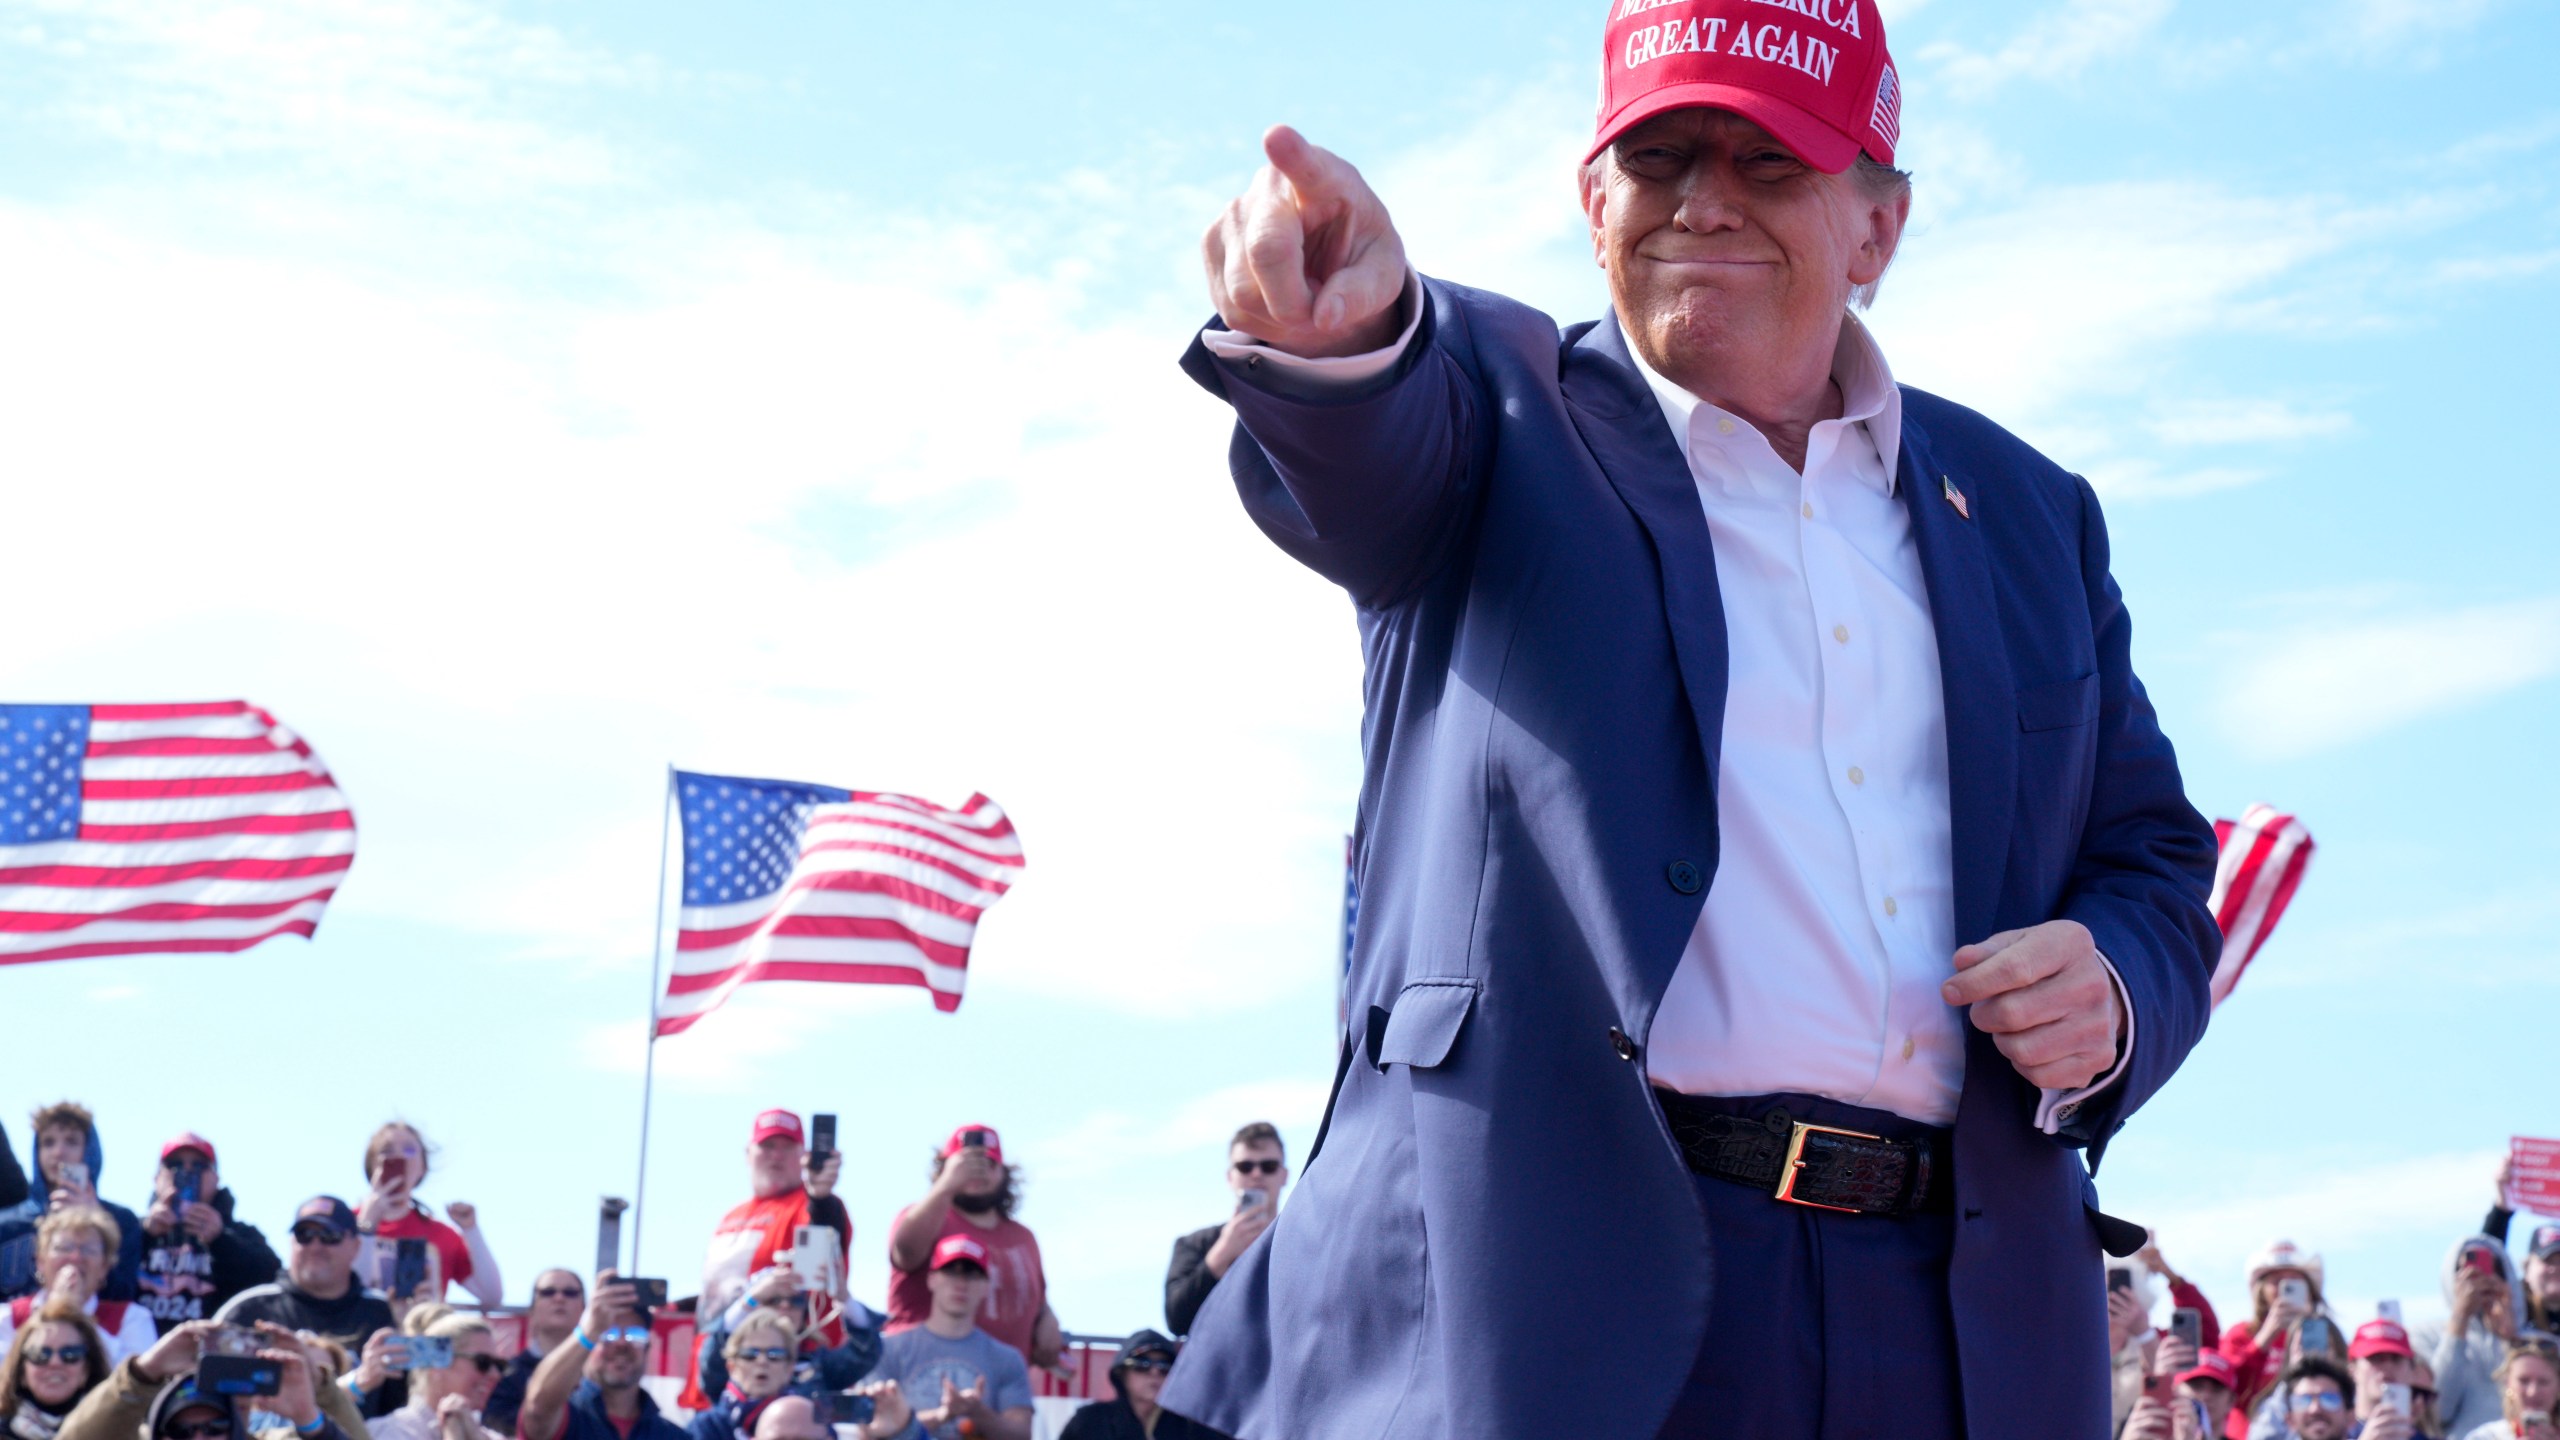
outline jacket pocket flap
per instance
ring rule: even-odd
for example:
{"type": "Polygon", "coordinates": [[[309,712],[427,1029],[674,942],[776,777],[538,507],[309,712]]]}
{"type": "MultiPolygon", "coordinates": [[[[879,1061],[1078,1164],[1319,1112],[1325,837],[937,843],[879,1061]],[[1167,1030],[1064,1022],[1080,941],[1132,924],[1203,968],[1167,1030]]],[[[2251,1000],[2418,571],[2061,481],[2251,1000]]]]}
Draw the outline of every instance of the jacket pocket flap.
{"type": "Polygon", "coordinates": [[[1425,1069],[1442,1063],[1450,1053],[1465,1023],[1481,985],[1477,980],[1449,979],[1412,982],[1402,989],[1391,1012],[1377,1050],[1376,1063],[1381,1067],[1397,1063],[1425,1069]]]}
{"type": "Polygon", "coordinates": [[[2024,689],[2017,696],[2018,723],[2022,731],[2041,731],[2088,724],[2097,718],[2100,698],[2098,677],[2094,673],[2073,679],[2024,689]]]}

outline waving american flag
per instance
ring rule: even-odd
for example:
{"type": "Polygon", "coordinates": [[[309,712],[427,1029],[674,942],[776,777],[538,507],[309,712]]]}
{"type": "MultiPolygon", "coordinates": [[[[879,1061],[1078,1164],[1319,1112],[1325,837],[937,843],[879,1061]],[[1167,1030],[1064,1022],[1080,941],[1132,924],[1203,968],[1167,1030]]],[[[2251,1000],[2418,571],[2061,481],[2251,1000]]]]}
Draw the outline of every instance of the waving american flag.
{"type": "Polygon", "coordinates": [[[2310,833],[2297,818],[2261,803],[2247,807],[2239,821],[2219,820],[2214,823],[2219,846],[2217,871],[2209,903],[2225,936],[2222,953],[2210,986],[2212,1002],[2217,1009],[2232,993],[2252,959],[2276,927],[2300,883],[2316,848],[2310,833]]]}
{"type": "Polygon", "coordinates": [[[656,1010],[656,1035],[677,1034],[717,1007],[738,984],[777,979],[922,986],[944,1012],[958,1008],[977,921],[1024,870],[1023,850],[1003,809],[980,795],[953,811],[912,797],[799,783],[677,772],[673,777],[682,828],[682,901],[676,958],[656,1010]]]}
{"type": "Polygon", "coordinates": [[[355,823],[347,800],[310,746],[263,710],[242,701],[134,705],[0,705],[0,965],[135,953],[236,952],[283,934],[311,935],[355,856],[355,823]]]}

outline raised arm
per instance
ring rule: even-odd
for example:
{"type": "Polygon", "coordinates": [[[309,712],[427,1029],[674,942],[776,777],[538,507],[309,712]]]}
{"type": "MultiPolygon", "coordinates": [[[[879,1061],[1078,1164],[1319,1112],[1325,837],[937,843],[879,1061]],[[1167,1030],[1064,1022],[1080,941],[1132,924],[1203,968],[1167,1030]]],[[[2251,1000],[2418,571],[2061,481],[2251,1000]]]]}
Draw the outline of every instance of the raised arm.
{"type": "Polygon", "coordinates": [[[1433,298],[1411,273],[1388,212],[1356,169],[1283,126],[1265,135],[1267,164],[1204,237],[1203,257],[1221,328],[1205,332],[1182,362],[1194,379],[1235,407],[1241,431],[1229,459],[1251,518],[1282,548],[1374,608],[1403,599],[1444,557],[1464,515],[1476,407],[1474,386],[1434,341],[1433,298]]]}
{"type": "Polygon", "coordinates": [[[522,1440],[553,1440],[564,1431],[568,1404],[584,1376],[587,1359],[615,1323],[637,1322],[636,1291],[609,1270],[600,1273],[579,1329],[544,1356],[527,1383],[516,1431],[522,1440]]]}

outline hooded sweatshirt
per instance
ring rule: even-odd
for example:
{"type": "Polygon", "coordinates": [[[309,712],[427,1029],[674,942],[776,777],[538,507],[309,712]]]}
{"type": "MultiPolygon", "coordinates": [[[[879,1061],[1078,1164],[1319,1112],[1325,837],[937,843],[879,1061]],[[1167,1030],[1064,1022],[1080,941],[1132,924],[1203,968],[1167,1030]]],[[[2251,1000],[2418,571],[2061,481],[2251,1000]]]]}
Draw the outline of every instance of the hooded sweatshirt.
{"type": "MultiPolygon", "coordinates": [[[[38,1157],[29,1194],[19,1205],[0,1211],[0,1298],[13,1298],[37,1290],[35,1226],[42,1220],[54,1186],[38,1157]]],[[[129,1301],[137,1298],[145,1237],[139,1217],[132,1210],[100,1198],[96,1203],[116,1220],[121,1234],[117,1259],[99,1292],[100,1299],[129,1301]]],[[[101,1172],[103,1151],[95,1126],[90,1127],[83,1152],[93,1186],[101,1172]]]]}
{"type": "MultiPolygon", "coordinates": [[[[2448,1435],[2465,1436],[2478,1427],[2503,1420],[2503,1399],[2493,1376],[2504,1355],[2506,1345],[2476,1317],[2458,1334],[2448,1325],[2429,1359],[2438,1384],[2438,1411],[2448,1435]]],[[[2481,1237],[2467,1235],[2450,1250],[2442,1266],[2441,1283],[2449,1310],[2456,1300],[2463,1250],[2481,1237]]],[[[2514,1269],[2502,1246],[2496,1250],[2507,1282],[2505,1301],[2521,1329],[2523,1312],[2514,1269]]]]}

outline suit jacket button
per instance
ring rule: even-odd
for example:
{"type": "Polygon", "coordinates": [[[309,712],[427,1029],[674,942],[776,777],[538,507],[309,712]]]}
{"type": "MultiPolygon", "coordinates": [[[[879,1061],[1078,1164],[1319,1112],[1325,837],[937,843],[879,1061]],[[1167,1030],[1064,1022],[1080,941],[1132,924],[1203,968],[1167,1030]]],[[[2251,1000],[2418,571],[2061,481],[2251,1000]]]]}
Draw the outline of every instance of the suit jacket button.
{"type": "Polygon", "coordinates": [[[1698,893],[1704,881],[1699,868],[1687,859],[1673,861],[1667,869],[1667,878],[1673,889],[1684,896],[1698,893]]]}
{"type": "Polygon", "coordinates": [[[1621,1060],[1631,1062],[1637,1057],[1637,1044],[1618,1027],[1612,1026],[1607,1033],[1613,1050],[1621,1060]]]}

